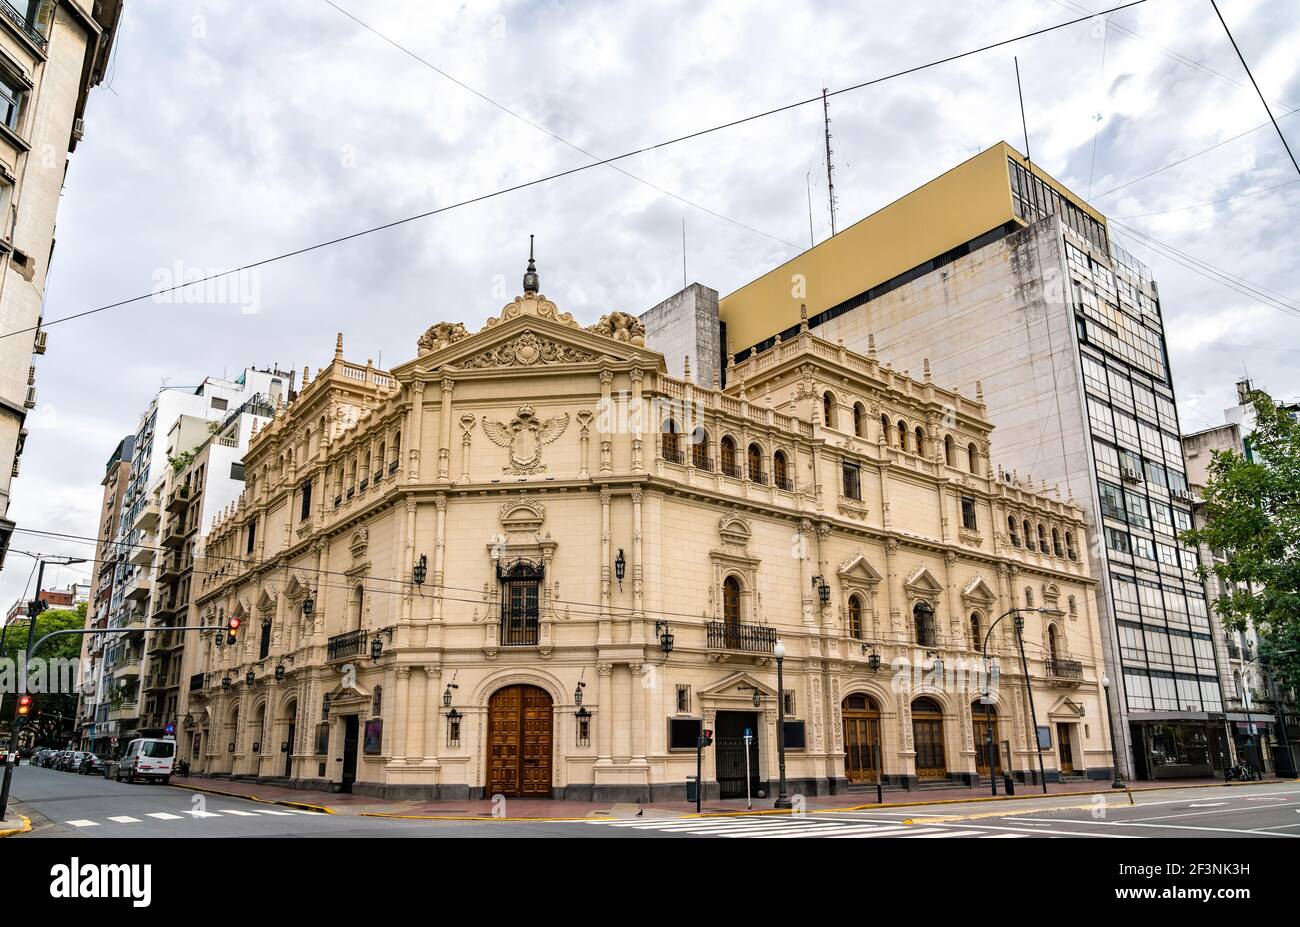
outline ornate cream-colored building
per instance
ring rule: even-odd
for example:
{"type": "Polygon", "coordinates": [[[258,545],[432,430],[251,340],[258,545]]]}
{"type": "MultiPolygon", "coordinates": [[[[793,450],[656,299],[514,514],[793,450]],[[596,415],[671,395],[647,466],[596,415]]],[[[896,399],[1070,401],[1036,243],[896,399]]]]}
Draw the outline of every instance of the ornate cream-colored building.
{"type": "Polygon", "coordinates": [[[530,267],[523,293],[472,335],[461,324],[438,323],[418,340],[418,356],[388,372],[344,360],[341,335],[333,358],[250,442],[244,496],[218,518],[206,544],[190,621],[214,628],[186,651],[188,681],[177,737],[196,770],[401,797],[533,796],[627,800],[683,798],[701,727],[715,733],[702,758],[706,796],[745,795],[746,730],[751,789],[776,789],[778,708],[784,707],[790,792],[819,795],[876,780],[905,785],[988,774],[978,653],[986,634],[997,665],[990,710],[999,765],[1021,775],[1037,766],[1030,733],[1036,720],[1048,775],[1110,776],[1097,625],[1079,509],[1052,491],[988,469],[990,430],[983,403],[883,365],[806,332],[728,369],[726,389],[669,376],[635,316],[614,312],[585,329],[539,293],[530,267]],[[1034,706],[1029,712],[1012,618],[989,626],[1012,607],[1025,607],[1023,637],[1034,706]],[[783,642],[784,705],[779,707],[774,644],[783,642]],[[236,644],[226,643],[230,617],[241,619],[236,644]]]}

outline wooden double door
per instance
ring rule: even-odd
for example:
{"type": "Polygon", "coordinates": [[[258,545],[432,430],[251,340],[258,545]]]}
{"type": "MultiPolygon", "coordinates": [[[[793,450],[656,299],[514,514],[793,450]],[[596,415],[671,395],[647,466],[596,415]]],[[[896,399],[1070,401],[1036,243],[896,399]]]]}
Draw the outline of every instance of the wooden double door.
{"type": "Polygon", "coordinates": [[[880,720],[878,707],[875,701],[864,695],[852,695],[845,699],[842,708],[843,729],[845,749],[845,776],[850,783],[876,783],[880,772],[880,720]]]}
{"type": "Polygon", "coordinates": [[[998,734],[998,719],[996,713],[990,713],[988,717],[984,714],[984,706],[977,701],[972,707],[973,744],[976,752],[977,773],[981,778],[990,776],[989,758],[989,742],[992,741],[993,748],[992,755],[994,766],[992,771],[994,775],[1001,774],[1001,747],[998,734]]]}
{"type": "Polygon", "coordinates": [[[499,794],[512,798],[551,798],[552,780],[553,703],[548,693],[538,687],[526,685],[514,685],[497,690],[489,700],[488,727],[487,782],[489,795],[499,794]]]}
{"type": "Polygon", "coordinates": [[[944,779],[948,776],[944,745],[943,715],[940,706],[930,698],[916,699],[912,706],[912,724],[917,778],[922,779],[944,779]]]}

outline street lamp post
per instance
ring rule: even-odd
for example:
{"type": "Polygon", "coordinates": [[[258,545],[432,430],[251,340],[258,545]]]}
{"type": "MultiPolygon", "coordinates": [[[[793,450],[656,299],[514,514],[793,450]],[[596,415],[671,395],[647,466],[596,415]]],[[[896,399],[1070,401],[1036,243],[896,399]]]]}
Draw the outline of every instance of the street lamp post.
{"type": "Polygon", "coordinates": [[[1104,692],[1106,704],[1106,723],[1109,729],[1113,776],[1112,789],[1125,789],[1126,785],[1123,781],[1120,769],[1117,762],[1116,739],[1114,728],[1111,720],[1113,716],[1111,712],[1110,691],[1110,679],[1104,672],[1099,680],[1104,692]]]}
{"type": "MultiPolygon", "coordinates": [[[[11,724],[10,738],[4,761],[3,781],[0,785],[0,820],[5,819],[12,781],[13,769],[12,757],[17,746],[17,738],[21,728],[18,711],[18,700],[15,698],[15,708],[11,724]]],[[[39,562],[35,592],[35,598],[31,604],[26,652],[26,661],[30,662],[34,646],[36,624],[41,610],[40,605],[44,570],[48,561],[42,558],[39,562]]],[[[60,558],[56,565],[69,565],[86,562],[85,558],[60,558]]]]}
{"type": "MultiPolygon", "coordinates": [[[[1041,750],[1038,746],[1036,716],[1021,634],[1023,619],[1019,614],[1026,611],[1043,612],[1043,608],[1011,608],[1005,612],[992,622],[985,633],[982,650],[986,665],[986,673],[989,665],[988,646],[992,631],[1001,621],[1011,615],[1015,615],[1016,636],[1019,649],[1025,688],[1025,694],[1031,713],[1031,722],[1033,726],[1032,739],[1038,758],[1040,778],[1044,794],[1047,793],[1041,750]]],[[[986,724],[990,719],[990,706],[986,700],[986,724]]],[[[991,777],[994,768],[991,763],[990,768],[991,777]]],[[[989,736],[991,740],[991,725],[989,736]]]]}
{"type": "Polygon", "coordinates": [[[783,642],[778,639],[774,646],[773,653],[777,662],[777,689],[778,723],[777,740],[779,763],[779,792],[773,808],[787,810],[792,808],[792,803],[788,796],[787,792],[784,726],[785,722],[783,675],[783,662],[786,651],[783,642]]]}

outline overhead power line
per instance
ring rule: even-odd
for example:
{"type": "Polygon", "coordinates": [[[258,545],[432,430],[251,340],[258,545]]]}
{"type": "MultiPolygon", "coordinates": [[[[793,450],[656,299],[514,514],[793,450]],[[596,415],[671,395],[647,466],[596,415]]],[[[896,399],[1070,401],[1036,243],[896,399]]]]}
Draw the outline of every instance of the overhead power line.
{"type": "MultiPolygon", "coordinates": [[[[564,138],[553,131],[517,112],[454,76],[358,17],[331,0],[322,0],[328,5],[377,37],[439,75],[508,115],[595,161],[601,161],[600,156],[564,138]]],[[[655,184],[614,164],[607,164],[611,169],[654,190],[686,205],[748,231],[798,250],[800,246],[732,218],[655,184]]]]}
{"type": "Polygon", "coordinates": [[[1279,138],[1298,173],[1300,173],[1300,166],[1277,122],[1245,59],[1217,5],[1216,0],[1211,0],[1212,5],[1230,41],[1250,80],[1276,131],[1279,138]]]}
{"type": "MultiPolygon", "coordinates": [[[[823,95],[813,96],[609,157],[502,188],[463,200],[254,261],[233,269],[218,272],[45,322],[42,326],[47,327],[151,299],[176,291],[293,258],[504,195],[725,130],[822,101],[823,95]]],[[[828,97],[849,93],[1029,39],[1091,20],[1091,15],[1072,19],[847,86],[827,93],[828,97]]],[[[1137,7],[1147,0],[1130,0],[1096,15],[1137,7]]],[[[0,334],[1,338],[34,331],[41,326],[32,326],[0,334]]]]}

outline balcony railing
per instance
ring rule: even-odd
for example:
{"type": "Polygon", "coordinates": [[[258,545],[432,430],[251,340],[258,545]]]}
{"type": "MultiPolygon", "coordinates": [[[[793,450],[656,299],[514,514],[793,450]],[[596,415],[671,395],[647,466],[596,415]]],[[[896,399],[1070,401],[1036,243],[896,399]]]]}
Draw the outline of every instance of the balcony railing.
{"type": "Polygon", "coordinates": [[[1082,664],[1078,661],[1049,658],[1046,662],[1047,675],[1058,678],[1081,680],[1083,676],[1082,664]]]}
{"type": "Polygon", "coordinates": [[[662,446],[662,454],[665,460],[677,464],[684,464],[685,460],[683,450],[679,447],[668,444],[662,446]]]}
{"type": "Polygon", "coordinates": [[[728,461],[724,458],[722,462],[721,469],[722,475],[735,479],[742,479],[741,467],[733,461],[728,461]]]}
{"type": "Polygon", "coordinates": [[[777,637],[775,628],[719,621],[712,621],[707,623],[707,644],[710,649],[721,649],[757,653],[772,653],[777,637]]]}
{"type": "Polygon", "coordinates": [[[0,0],[0,14],[2,14],[16,26],[33,42],[43,50],[47,44],[47,39],[34,25],[29,22],[22,12],[7,0],[0,0]]]}
{"type": "Polygon", "coordinates": [[[327,660],[332,661],[359,656],[365,653],[367,641],[367,634],[364,628],[331,637],[327,643],[327,660]]]}

